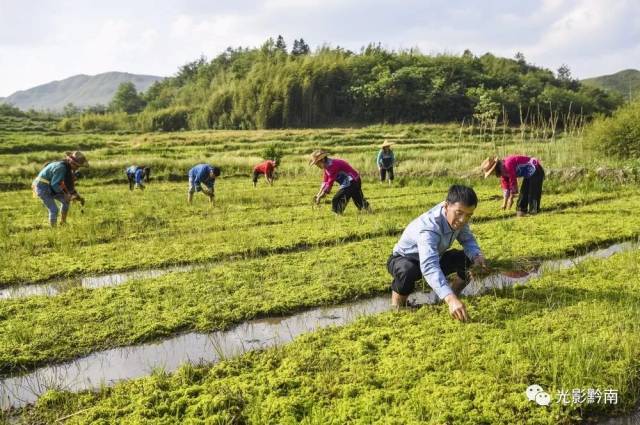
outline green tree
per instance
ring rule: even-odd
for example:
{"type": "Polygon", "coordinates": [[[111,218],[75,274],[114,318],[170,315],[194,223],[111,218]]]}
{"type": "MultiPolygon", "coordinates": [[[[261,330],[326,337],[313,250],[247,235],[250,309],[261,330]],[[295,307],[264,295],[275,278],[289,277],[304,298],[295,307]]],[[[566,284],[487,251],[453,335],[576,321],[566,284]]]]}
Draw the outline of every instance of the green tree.
{"type": "Polygon", "coordinates": [[[80,113],[80,109],[75,105],[73,103],[69,102],[64,106],[63,111],[63,115],[66,117],[71,117],[79,114],[80,113]]]}
{"type": "Polygon", "coordinates": [[[127,114],[131,114],[139,112],[145,107],[146,102],[141,98],[132,82],[122,82],[119,86],[109,106],[109,109],[115,112],[126,112],[127,114]]]}
{"type": "Polygon", "coordinates": [[[300,40],[294,40],[293,48],[292,49],[291,54],[294,56],[301,56],[310,54],[310,49],[308,45],[306,43],[303,38],[300,38],[300,40]]]}
{"type": "Polygon", "coordinates": [[[567,74],[556,75],[553,71],[528,64],[521,53],[514,58],[503,58],[488,54],[478,57],[468,50],[461,55],[424,55],[416,49],[389,51],[378,43],[365,46],[357,53],[323,44],[312,53],[303,39],[294,40],[291,54],[287,53],[282,35],[276,39],[270,38],[258,48],[229,48],[209,62],[202,57],[181,67],[176,75],[151,86],[144,95],[147,105],[144,113],[178,109],[176,113],[156,117],[156,124],[163,128],[190,128],[195,129],[218,128],[241,129],[307,127],[353,123],[425,121],[432,122],[458,121],[476,115],[486,122],[494,122],[505,114],[505,122],[514,124],[532,117],[546,120],[561,115],[561,122],[568,120],[569,115],[583,114],[588,117],[601,112],[609,115],[620,102],[600,89],[586,88],[567,74]]]}
{"type": "Polygon", "coordinates": [[[278,50],[286,54],[287,52],[287,47],[283,37],[281,36],[283,35],[278,35],[275,46],[276,50],[278,50]]]}

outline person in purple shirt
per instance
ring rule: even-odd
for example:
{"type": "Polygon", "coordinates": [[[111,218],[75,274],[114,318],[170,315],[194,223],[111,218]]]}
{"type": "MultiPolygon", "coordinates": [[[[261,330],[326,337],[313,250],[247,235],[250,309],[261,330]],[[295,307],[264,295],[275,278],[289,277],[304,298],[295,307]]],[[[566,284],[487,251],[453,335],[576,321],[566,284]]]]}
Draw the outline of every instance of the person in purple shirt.
{"type": "Polygon", "coordinates": [[[324,170],[323,177],[323,182],[319,191],[313,199],[317,205],[331,190],[334,183],[338,182],[340,189],[335,195],[332,200],[332,209],[334,213],[339,214],[343,213],[349,200],[352,199],[358,210],[362,210],[371,211],[370,206],[363,193],[361,187],[361,181],[359,173],[345,161],[337,158],[329,158],[327,152],[320,150],[316,150],[311,155],[309,165],[315,165],[324,170]]]}
{"type": "Polygon", "coordinates": [[[451,316],[456,320],[465,321],[470,319],[465,306],[457,297],[471,279],[470,271],[471,265],[486,268],[485,259],[468,224],[474,212],[478,202],[477,196],[473,189],[462,185],[452,185],[449,189],[446,200],[416,218],[406,227],[387,262],[387,270],[393,276],[391,305],[397,307],[406,306],[409,294],[414,291],[416,281],[423,277],[439,298],[448,304],[451,316]],[[463,250],[450,249],[456,239],[462,246],[463,250]],[[455,277],[448,281],[447,276],[454,273],[455,277]]]}
{"type": "Polygon", "coordinates": [[[545,173],[540,161],[536,158],[522,155],[510,155],[501,160],[496,157],[490,157],[484,160],[481,166],[485,179],[493,173],[496,177],[500,177],[503,194],[503,200],[502,209],[510,209],[513,203],[514,195],[518,194],[517,207],[517,215],[521,217],[527,214],[535,214],[540,212],[543,181],[545,177],[545,173]],[[518,176],[522,178],[520,192],[518,192],[517,180],[518,176]]]}
{"type": "Polygon", "coordinates": [[[199,164],[190,169],[188,174],[189,180],[188,203],[192,205],[193,195],[196,192],[202,192],[209,197],[210,203],[213,205],[215,195],[214,188],[216,178],[220,176],[221,172],[220,168],[206,164],[199,164]]]}

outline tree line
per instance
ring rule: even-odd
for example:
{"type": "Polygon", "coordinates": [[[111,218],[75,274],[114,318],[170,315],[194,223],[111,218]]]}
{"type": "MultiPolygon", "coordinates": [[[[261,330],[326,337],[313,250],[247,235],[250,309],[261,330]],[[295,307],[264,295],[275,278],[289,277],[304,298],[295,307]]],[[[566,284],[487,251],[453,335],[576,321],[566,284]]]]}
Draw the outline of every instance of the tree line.
{"type": "MultiPolygon", "coordinates": [[[[121,84],[107,111],[120,113],[118,119],[145,131],[171,131],[183,129],[252,129],[293,128],[377,123],[446,122],[476,119],[480,121],[501,121],[517,125],[533,116],[544,119],[573,114],[589,118],[597,114],[609,115],[624,102],[621,96],[583,85],[571,76],[570,70],[565,64],[555,72],[529,63],[520,52],[513,58],[498,57],[490,53],[477,56],[468,50],[460,55],[446,54],[426,55],[415,49],[392,51],[373,43],[355,52],[340,47],[322,46],[312,51],[303,39],[295,40],[290,50],[280,35],[276,40],[270,38],[258,48],[230,48],[211,60],[201,57],[180,67],[175,75],[155,83],[145,93],[137,93],[132,83],[121,84]]],[[[98,119],[99,111],[92,111],[91,116],[98,119]]]]}

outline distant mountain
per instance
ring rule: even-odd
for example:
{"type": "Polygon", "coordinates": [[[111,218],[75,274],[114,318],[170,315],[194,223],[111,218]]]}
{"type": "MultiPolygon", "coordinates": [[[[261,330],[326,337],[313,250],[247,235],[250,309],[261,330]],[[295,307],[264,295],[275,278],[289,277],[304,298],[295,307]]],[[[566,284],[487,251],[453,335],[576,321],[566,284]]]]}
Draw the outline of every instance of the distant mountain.
{"type": "Polygon", "coordinates": [[[107,105],[111,100],[119,85],[124,82],[133,82],[139,92],[145,90],[156,81],[162,80],[164,77],[145,75],[141,75],[119,72],[108,72],[93,76],[85,75],[76,75],[63,80],[52,82],[14,93],[8,97],[0,99],[1,102],[9,103],[23,110],[30,109],[60,111],[70,102],[79,107],[93,106],[98,104],[107,105]]]}
{"type": "Polygon", "coordinates": [[[581,80],[582,83],[606,90],[620,93],[626,99],[632,98],[635,99],[640,96],[640,71],[633,69],[627,69],[611,75],[607,75],[581,80]]]}

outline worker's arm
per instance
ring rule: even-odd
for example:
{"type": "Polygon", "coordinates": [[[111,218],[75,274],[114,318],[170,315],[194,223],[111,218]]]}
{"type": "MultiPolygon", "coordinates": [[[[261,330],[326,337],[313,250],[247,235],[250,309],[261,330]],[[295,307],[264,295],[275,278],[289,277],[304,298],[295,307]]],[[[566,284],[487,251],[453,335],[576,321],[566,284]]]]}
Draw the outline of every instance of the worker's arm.
{"type": "Polygon", "coordinates": [[[322,198],[324,198],[330,191],[335,179],[330,176],[326,173],[325,174],[323,183],[321,186],[319,192],[314,196],[316,204],[318,204],[322,198]]]}
{"type": "Polygon", "coordinates": [[[72,196],[71,194],[71,201],[76,201],[80,203],[80,204],[84,206],[85,202],[85,200],[79,193],[75,192],[72,196]]]}
{"type": "Polygon", "coordinates": [[[318,204],[320,203],[321,199],[325,197],[327,193],[323,190],[323,188],[322,186],[320,190],[314,197],[315,203],[318,204]]]}
{"type": "Polygon", "coordinates": [[[479,246],[475,237],[471,231],[469,225],[465,224],[462,228],[458,234],[457,238],[458,242],[462,245],[465,255],[470,259],[474,260],[479,257],[484,258],[479,246]]]}
{"type": "Polygon", "coordinates": [[[420,267],[423,277],[439,298],[443,300],[448,304],[450,314],[455,320],[465,321],[469,319],[465,305],[458,298],[450,286],[440,266],[440,256],[437,248],[440,236],[436,232],[425,230],[418,235],[418,248],[420,267]]]}

